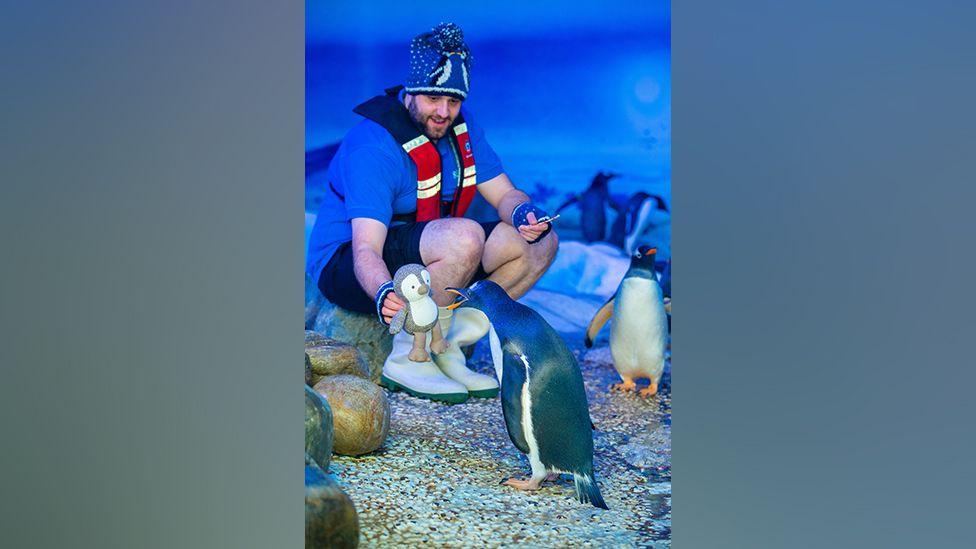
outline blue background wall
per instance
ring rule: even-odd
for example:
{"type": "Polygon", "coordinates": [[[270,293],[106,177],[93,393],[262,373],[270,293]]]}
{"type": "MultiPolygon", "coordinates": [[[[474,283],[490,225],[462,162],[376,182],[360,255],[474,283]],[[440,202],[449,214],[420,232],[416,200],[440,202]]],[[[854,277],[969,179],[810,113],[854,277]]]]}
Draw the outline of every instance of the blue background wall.
{"type": "Polygon", "coordinates": [[[474,56],[471,74],[471,93],[465,105],[482,125],[513,181],[553,207],[569,192],[583,190],[597,170],[622,171],[624,178],[611,182],[611,192],[625,194],[641,190],[663,195],[670,202],[671,103],[670,86],[670,2],[604,2],[582,5],[551,1],[527,3],[494,2],[489,5],[466,6],[463,2],[449,10],[430,4],[406,6],[397,2],[345,3],[308,1],[306,13],[306,146],[309,150],[338,140],[360,119],[350,111],[356,104],[404,80],[410,38],[446,20],[460,24],[474,56]]]}

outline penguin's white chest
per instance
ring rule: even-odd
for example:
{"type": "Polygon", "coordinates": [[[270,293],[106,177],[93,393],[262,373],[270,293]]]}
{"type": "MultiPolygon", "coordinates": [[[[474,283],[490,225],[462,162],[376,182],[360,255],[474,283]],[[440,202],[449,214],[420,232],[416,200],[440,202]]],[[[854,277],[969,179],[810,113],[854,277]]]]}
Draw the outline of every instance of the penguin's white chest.
{"type": "Polygon", "coordinates": [[[621,375],[631,377],[649,377],[657,380],[663,372],[667,330],[667,318],[664,309],[660,287],[649,280],[637,277],[631,277],[623,281],[614,303],[614,312],[610,340],[610,347],[616,369],[621,375]]]}
{"type": "Polygon", "coordinates": [[[437,319],[438,311],[436,304],[431,298],[427,297],[419,300],[410,302],[410,313],[414,323],[418,326],[423,326],[431,324],[437,319]]]}

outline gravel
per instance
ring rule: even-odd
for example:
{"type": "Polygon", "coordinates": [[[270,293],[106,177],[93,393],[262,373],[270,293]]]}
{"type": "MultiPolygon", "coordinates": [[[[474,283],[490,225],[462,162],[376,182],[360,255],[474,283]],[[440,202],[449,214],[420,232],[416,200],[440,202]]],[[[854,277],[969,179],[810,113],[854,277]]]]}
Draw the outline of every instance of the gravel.
{"type": "MultiPolygon", "coordinates": [[[[390,435],[378,451],[358,458],[334,456],[331,468],[357,508],[363,546],[390,546],[425,542],[437,546],[498,546],[518,543],[534,546],[619,547],[624,546],[669,547],[671,522],[670,429],[671,418],[670,363],[666,369],[661,391],[651,399],[633,393],[612,393],[606,388],[619,380],[606,345],[588,351],[572,344],[578,337],[566,337],[580,361],[595,429],[594,436],[596,476],[610,512],[577,502],[571,477],[565,475],[534,492],[521,492],[499,483],[509,477],[526,477],[530,470],[527,458],[513,446],[505,429],[499,399],[470,399],[463,404],[451,406],[412,397],[402,392],[388,393],[392,411],[390,435]]],[[[470,364],[481,373],[493,374],[486,340],[480,341],[470,364]]]]}

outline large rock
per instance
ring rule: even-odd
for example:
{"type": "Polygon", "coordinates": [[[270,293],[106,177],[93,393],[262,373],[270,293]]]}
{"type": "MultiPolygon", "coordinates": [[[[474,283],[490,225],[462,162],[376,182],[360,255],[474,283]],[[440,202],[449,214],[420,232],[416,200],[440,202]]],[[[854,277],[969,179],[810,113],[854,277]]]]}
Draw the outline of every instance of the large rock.
{"type": "Polygon", "coordinates": [[[378,386],[366,379],[349,375],[326,376],[313,388],[328,401],[333,414],[334,436],[333,451],[338,454],[356,456],[371,452],[380,447],[388,435],[390,422],[390,407],[385,392],[378,386]]]}
{"type": "Polygon", "coordinates": [[[305,356],[305,383],[308,387],[314,385],[314,382],[312,380],[312,373],[310,357],[306,351],[305,356]]]}
{"type": "Polygon", "coordinates": [[[329,404],[320,394],[306,386],[305,391],[305,454],[312,459],[324,470],[328,469],[333,448],[334,430],[333,415],[329,404]]]}
{"type": "Polygon", "coordinates": [[[379,322],[376,316],[372,314],[365,315],[346,311],[325,300],[321,305],[319,312],[312,329],[320,334],[351,345],[359,349],[367,363],[370,373],[370,378],[378,384],[383,365],[392,347],[392,337],[388,332],[388,328],[379,322]]]}
{"type": "Polygon", "coordinates": [[[358,376],[367,379],[371,379],[369,367],[357,349],[353,346],[325,336],[316,332],[305,330],[305,351],[310,360],[313,385],[326,376],[346,374],[358,376]]]}
{"type": "Polygon", "coordinates": [[[351,499],[342,490],[333,476],[325,473],[319,467],[309,463],[305,468],[305,548],[353,548],[359,545],[359,526],[357,513],[351,499]]]}
{"type": "Polygon", "coordinates": [[[305,277],[305,312],[304,320],[305,328],[308,329],[314,324],[322,305],[326,300],[311,277],[306,272],[305,277]]]}

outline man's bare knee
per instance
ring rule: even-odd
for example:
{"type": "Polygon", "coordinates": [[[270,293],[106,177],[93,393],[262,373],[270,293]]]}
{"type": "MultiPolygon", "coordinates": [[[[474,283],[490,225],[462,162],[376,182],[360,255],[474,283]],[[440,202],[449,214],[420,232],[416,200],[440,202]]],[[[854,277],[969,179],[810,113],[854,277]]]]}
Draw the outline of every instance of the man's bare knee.
{"type": "Polygon", "coordinates": [[[531,261],[532,263],[531,268],[538,272],[542,272],[546,271],[553,261],[558,250],[558,237],[556,233],[552,232],[534,245],[530,246],[532,253],[531,261]]]}
{"type": "Polygon", "coordinates": [[[480,262],[484,251],[485,236],[484,231],[480,224],[470,219],[460,218],[449,218],[436,221],[427,226],[432,230],[429,236],[426,229],[421,242],[421,254],[426,263],[443,260],[473,268],[480,262]]]}

